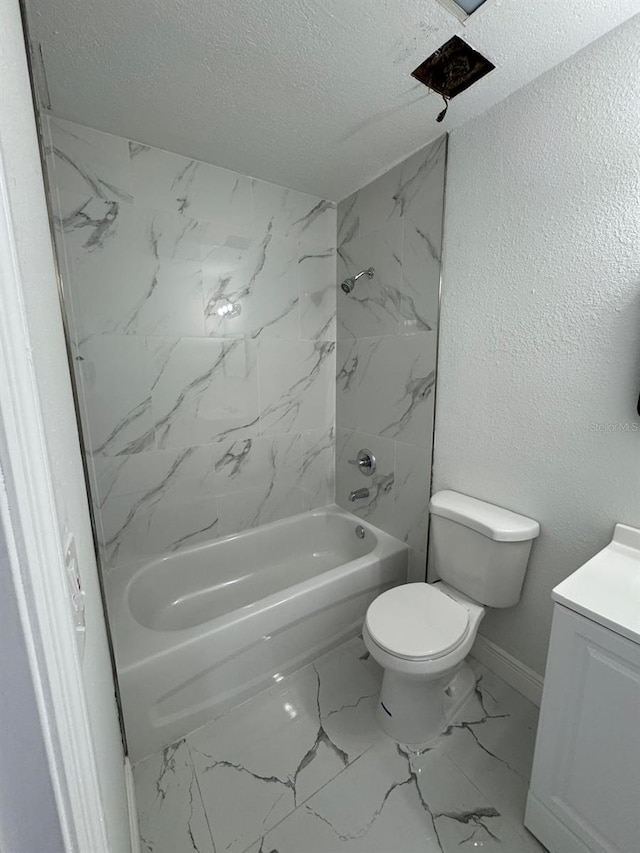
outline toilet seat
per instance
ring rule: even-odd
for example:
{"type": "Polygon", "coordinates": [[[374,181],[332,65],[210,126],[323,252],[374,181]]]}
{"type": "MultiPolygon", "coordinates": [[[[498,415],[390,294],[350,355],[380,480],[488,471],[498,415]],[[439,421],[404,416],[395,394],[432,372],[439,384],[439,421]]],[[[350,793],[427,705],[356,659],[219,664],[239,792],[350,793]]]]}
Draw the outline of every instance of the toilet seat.
{"type": "Polygon", "coordinates": [[[465,607],[431,585],[421,582],[398,586],[383,593],[369,606],[365,621],[367,630],[372,640],[389,654],[408,660],[430,660],[446,655],[461,645],[469,630],[469,612],[465,607]]]}

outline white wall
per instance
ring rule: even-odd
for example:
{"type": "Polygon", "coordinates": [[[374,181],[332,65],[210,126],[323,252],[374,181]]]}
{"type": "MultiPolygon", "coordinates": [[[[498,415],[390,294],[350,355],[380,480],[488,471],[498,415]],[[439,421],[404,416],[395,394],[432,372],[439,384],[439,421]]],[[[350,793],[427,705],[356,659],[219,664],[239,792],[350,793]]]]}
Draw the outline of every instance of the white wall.
{"type": "Polygon", "coordinates": [[[445,228],[444,273],[435,450],[434,488],[453,488],[532,516],[542,524],[542,535],[535,545],[520,606],[487,615],[482,634],[537,671],[543,672],[550,628],[550,589],[608,542],[615,521],[640,526],[640,420],[634,411],[640,387],[640,72],[638,61],[640,23],[638,16],[451,135],[445,228]],[[593,424],[620,424],[639,431],[597,430],[593,424]]]}
{"type": "MultiPolygon", "coordinates": [[[[22,295],[27,322],[23,332],[25,344],[29,349],[37,384],[61,543],[69,530],[75,537],[82,584],[86,594],[86,640],[83,664],[84,689],[99,771],[104,812],[111,849],[116,853],[130,849],[122,747],[97,573],[63,331],[52,254],[50,235],[24,51],[18,5],[14,0],[3,0],[1,9],[5,30],[0,59],[3,82],[0,106],[0,151],[7,180],[16,258],[23,284],[22,295]]],[[[69,696],[70,708],[76,698],[69,696]]],[[[25,424],[25,430],[33,428],[31,424],[25,424]]]]}

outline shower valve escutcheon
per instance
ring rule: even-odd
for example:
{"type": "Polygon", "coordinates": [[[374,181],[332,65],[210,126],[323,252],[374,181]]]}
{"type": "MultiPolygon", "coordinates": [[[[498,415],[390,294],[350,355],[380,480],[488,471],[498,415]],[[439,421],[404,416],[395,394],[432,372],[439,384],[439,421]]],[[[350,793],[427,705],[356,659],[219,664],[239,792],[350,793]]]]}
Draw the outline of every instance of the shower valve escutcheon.
{"type": "Polygon", "coordinates": [[[350,464],[357,466],[361,473],[367,476],[372,476],[376,469],[376,460],[374,455],[368,449],[364,448],[358,452],[356,459],[348,460],[350,464]]]}

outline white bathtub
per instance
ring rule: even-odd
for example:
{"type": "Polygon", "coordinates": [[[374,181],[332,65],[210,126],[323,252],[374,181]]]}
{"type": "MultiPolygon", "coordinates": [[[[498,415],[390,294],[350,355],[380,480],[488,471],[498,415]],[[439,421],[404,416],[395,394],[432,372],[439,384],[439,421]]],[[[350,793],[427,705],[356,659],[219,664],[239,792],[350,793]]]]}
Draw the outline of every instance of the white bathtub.
{"type": "Polygon", "coordinates": [[[297,516],[160,558],[140,567],[116,569],[105,580],[127,736],[133,762],[168,745],[274,681],[359,631],[369,603],[383,590],[407,580],[407,548],[403,543],[335,506],[297,516]],[[355,535],[358,525],[366,531],[363,539],[355,535]]]}

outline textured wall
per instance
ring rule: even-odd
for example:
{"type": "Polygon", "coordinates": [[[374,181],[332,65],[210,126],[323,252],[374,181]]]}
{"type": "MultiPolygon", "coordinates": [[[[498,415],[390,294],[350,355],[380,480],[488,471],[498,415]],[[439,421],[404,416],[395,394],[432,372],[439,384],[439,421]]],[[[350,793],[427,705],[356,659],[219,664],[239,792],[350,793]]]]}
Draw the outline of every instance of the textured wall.
{"type": "Polygon", "coordinates": [[[480,632],[540,673],[544,668],[551,619],[550,589],[609,541],[614,521],[640,526],[640,421],[634,409],[640,390],[640,70],[638,64],[640,18],[635,18],[455,133],[451,139],[445,231],[444,272],[433,488],[454,488],[537,518],[543,531],[534,548],[520,606],[487,615],[480,632]]]}
{"type": "Polygon", "coordinates": [[[105,566],[120,565],[333,502],[335,330],[335,207],[325,201],[50,117],[47,161],[56,212],[58,237],[84,411],[85,441],[94,472],[93,490],[105,566]]]}
{"type": "Polygon", "coordinates": [[[338,212],[338,281],[372,265],[376,269],[373,280],[361,279],[351,294],[338,293],[337,395],[336,400],[336,502],[406,542],[411,547],[410,578],[424,579],[431,462],[444,181],[447,137],[443,137],[339,204],[338,212]],[[378,459],[374,478],[364,477],[350,462],[361,448],[368,448],[378,459]],[[353,503],[347,501],[350,490],[368,486],[370,498],[353,503]]]}
{"type": "Polygon", "coordinates": [[[442,100],[410,79],[411,71],[456,33],[495,62],[497,69],[460,97],[445,119],[444,128],[457,128],[638,11],[638,0],[537,0],[527,6],[520,0],[490,2],[462,24],[436,0],[269,0],[182,0],[173,3],[156,0],[29,0],[31,36],[41,44],[53,112],[64,118],[331,199],[340,200],[439,136],[444,127],[436,123],[442,100]]]}

